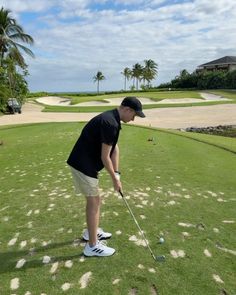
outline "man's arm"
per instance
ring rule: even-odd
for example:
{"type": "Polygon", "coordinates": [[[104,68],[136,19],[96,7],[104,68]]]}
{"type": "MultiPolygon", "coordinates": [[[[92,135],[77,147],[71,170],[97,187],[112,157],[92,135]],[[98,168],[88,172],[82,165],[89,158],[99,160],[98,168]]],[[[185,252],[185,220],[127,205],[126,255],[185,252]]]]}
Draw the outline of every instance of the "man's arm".
{"type": "Polygon", "coordinates": [[[111,159],[113,166],[114,171],[119,171],[119,148],[117,144],[116,145],[113,152],[111,156],[111,159]]]}
{"type": "Polygon", "coordinates": [[[107,170],[111,177],[113,182],[114,189],[117,191],[118,191],[122,190],[122,186],[121,183],[116,177],[115,172],[117,168],[118,170],[119,159],[116,157],[119,157],[119,152],[118,145],[113,152],[114,153],[115,151],[116,155],[116,156],[114,155],[111,159],[110,154],[112,147],[113,146],[109,145],[103,143],[102,146],[101,159],[106,170],[107,170]]]}

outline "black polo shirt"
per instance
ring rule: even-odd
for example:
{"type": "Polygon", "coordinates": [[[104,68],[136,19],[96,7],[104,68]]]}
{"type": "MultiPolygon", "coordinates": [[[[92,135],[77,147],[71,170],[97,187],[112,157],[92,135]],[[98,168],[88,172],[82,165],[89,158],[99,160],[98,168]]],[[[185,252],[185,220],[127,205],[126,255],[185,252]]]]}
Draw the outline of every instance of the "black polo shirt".
{"type": "Polygon", "coordinates": [[[87,123],[83,129],[79,138],[74,146],[70,155],[67,161],[69,165],[87,175],[94,178],[97,178],[99,172],[104,166],[101,159],[101,155],[102,143],[112,145],[111,155],[118,140],[119,134],[121,128],[120,119],[119,113],[117,109],[104,112],[96,116],[87,123]]]}

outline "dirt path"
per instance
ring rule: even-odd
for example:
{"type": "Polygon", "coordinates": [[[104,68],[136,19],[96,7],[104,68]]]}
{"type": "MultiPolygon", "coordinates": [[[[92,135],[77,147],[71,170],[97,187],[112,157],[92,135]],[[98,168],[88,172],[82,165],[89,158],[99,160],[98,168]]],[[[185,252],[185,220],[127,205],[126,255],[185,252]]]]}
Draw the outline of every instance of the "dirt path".
{"type": "MultiPolygon", "coordinates": [[[[222,125],[236,125],[236,104],[227,104],[223,105],[186,107],[177,107],[153,109],[145,110],[146,118],[136,118],[132,124],[172,129],[192,127],[202,127],[222,125]]],[[[45,113],[40,111],[44,108],[42,106],[30,103],[26,103],[22,109],[22,114],[6,115],[0,117],[0,125],[8,125],[29,123],[48,122],[68,122],[87,121],[96,115],[97,113],[45,113]]]]}

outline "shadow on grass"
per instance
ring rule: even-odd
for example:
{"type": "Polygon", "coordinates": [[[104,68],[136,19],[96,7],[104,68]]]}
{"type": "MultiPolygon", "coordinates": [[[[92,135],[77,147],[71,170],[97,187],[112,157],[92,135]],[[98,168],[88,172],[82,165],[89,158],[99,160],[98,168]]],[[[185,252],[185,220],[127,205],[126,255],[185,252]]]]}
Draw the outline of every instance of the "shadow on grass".
{"type": "MultiPolygon", "coordinates": [[[[76,240],[67,241],[60,243],[53,243],[48,245],[44,247],[32,248],[31,250],[9,251],[0,254],[0,273],[5,273],[25,270],[27,268],[33,268],[42,267],[45,265],[42,260],[43,258],[42,256],[44,252],[55,249],[64,247],[65,246],[71,246],[75,245],[75,249],[78,249],[78,246],[84,241],[80,239],[76,240]],[[24,259],[27,261],[22,268],[16,268],[17,263],[20,259],[24,259]]],[[[63,261],[76,259],[84,256],[83,252],[76,254],[67,254],[59,256],[50,256],[51,258],[50,263],[63,261]]],[[[63,254],[63,249],[62,252],[63,254]]]]}

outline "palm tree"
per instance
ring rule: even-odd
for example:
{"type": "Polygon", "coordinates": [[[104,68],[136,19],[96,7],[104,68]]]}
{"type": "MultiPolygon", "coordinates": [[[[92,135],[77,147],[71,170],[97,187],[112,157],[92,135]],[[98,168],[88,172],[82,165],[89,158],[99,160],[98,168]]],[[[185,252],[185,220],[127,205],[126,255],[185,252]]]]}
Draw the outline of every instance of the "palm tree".
{"type": "Polygon", "coordinates": [[[136,90],[138,90],[138,83],[141,79],[141,78],[143,71],[143,67],[138,63],[137,63],[133,66],[132,71],[132,76],[135,80],[136,78],[136,90]]]}
{"type": "Polygon", "coordinates": [[[143,80],[148,82],[148,87],[149,89],[150,85],[151,80],[155,79],[155,78],[157,74],[157,69],[158,65],[152,60],[151,59],[147,60],[144,60],[144,65],[145,63],[143,73],[143,80]]]}
{"type": "Polygon", "coordinates": [[[10,16],[11,11],[2,7],[0,11],[0,66],[2,66],[5,55],[9,55],[12,59],[17,61],[18,64],[25,65],[23,55],[22,57],[21,50],[32,57],[34,57],[33,52],[28,48],[21,44],[22,42],[31,45],[35,42],[32,37],[24,32],[23,28],[10,16]]]}
{"type": "Polygon", "coordinates": [[[124,90],[126,90],[126,84],[127,80],[129,80],[130,79],[132,75],[132,71],[127,67],[125,68],[124,68],[123,72],[120,73],[124,76],[124,90]]]}
{"type": "Polygon", "coordinates": [[[94,82],[97,82],[97,92],[99,95],[99,85],[100,81],[105,80],[105,76],[103,75],[101,71],[96,72],[98,73],[93,77],[94,82]]]}

